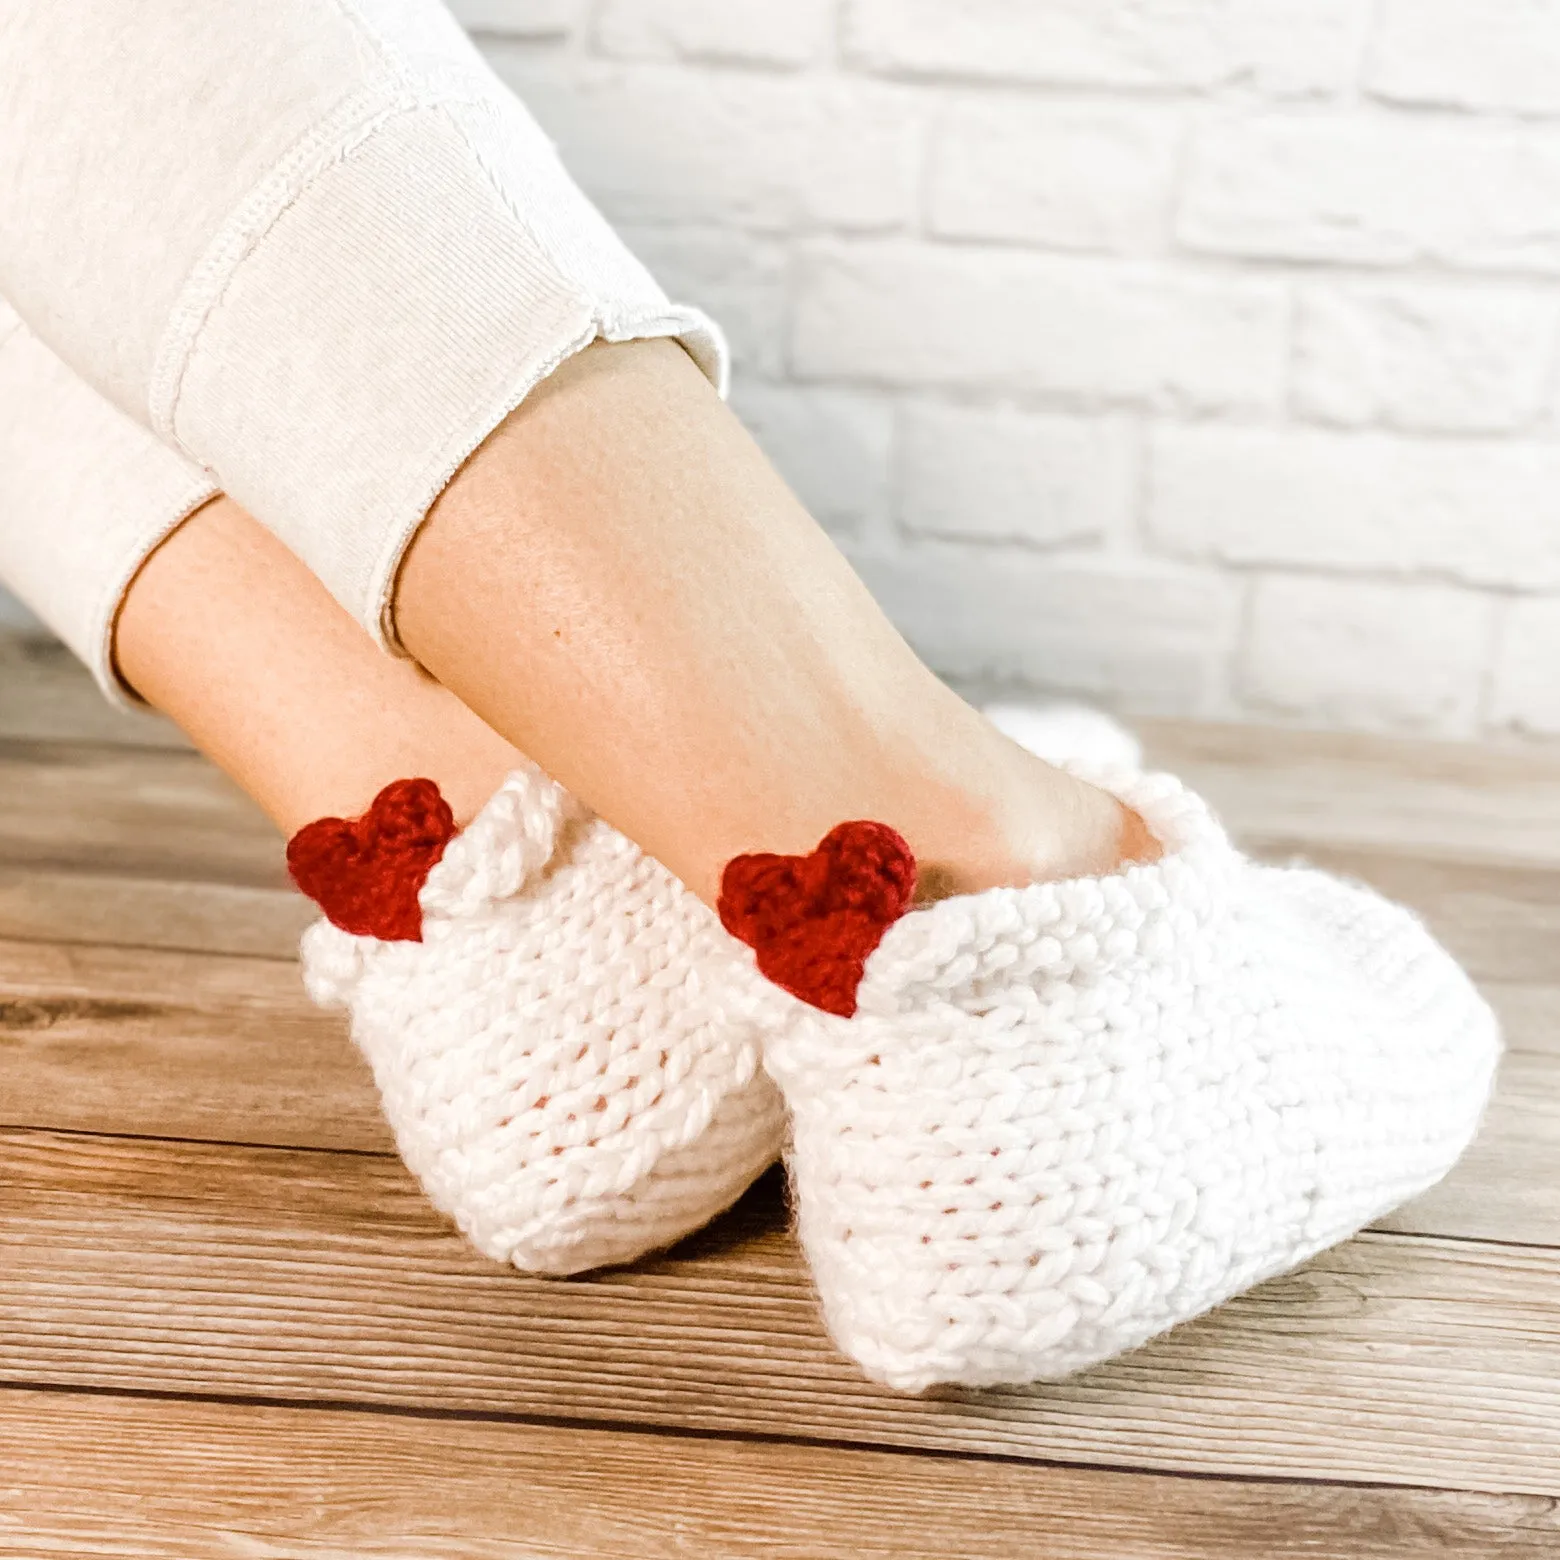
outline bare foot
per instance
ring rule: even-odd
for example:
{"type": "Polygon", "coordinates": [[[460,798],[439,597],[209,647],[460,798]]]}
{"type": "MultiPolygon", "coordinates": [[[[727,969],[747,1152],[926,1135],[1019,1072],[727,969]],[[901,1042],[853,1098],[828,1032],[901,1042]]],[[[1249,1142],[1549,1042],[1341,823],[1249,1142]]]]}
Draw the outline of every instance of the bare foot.
{"type": "Polygon", "coordinates": [[[918,856],[928,896],[1111,869],[1144,841],[1113,798],[1039,761],[998,732],[921,664],[824,532],[802,508],[701,374],[673,342],[594,346],[567,361],[496,431],[450,484],[412,544],[399,577],[395,622],[405,646],[468,706],[713,906],[726,861],[749,852],[807,853],[840,821],[869,817],[898,829],[918,856]]]}

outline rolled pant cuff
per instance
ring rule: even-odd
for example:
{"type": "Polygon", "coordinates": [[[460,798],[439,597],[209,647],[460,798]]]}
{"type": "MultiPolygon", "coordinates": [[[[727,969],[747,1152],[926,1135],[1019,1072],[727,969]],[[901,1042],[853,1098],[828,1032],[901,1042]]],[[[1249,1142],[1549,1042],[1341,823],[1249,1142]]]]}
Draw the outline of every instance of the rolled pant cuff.
{"type": "Polygon", "coordinates": [[[113,635],[120,604],[144,560],[185,518],[219,492],[212,475],[180,457],[91,389],[20,324],[0,301],[0,578],[87,665],[110,702],[123,708],[142,704],[118,675],[113,662],[113,635]]]}
{"type": "Polygon", "coordinates": [[[673,305],[566,175],[547,139],[516,103],[480,95],[435,102],[389,98],[346,105],[339,124],[276,173],[230,218],[192,274],[166,331],[148,399],[153,428],[213,471],[227,493],[273,528],[386,649],[398,649],[391,611],[397,568],[419,524],[456,470],[541,379],[594,339],[676,338],[724,395],[727,355],[719,329],[697,310],[673,305]]]}

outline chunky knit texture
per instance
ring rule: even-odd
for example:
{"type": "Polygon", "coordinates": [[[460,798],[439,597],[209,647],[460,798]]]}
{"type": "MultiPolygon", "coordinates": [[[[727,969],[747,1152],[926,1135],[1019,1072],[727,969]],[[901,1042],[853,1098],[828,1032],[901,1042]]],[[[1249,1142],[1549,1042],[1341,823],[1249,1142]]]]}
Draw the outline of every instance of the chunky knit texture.
{"type": "Polygon", "coordinates": [[[895,920],[867,961],[852,1019],[793,1002],[766,1042],[766,1065],[783,1089],[793,1117],[792,1175],[801,1237],[834,1339],[875,1378],[906,1391],[941,1383],[984,1385],[1058,1378],[1119,1353],[1332,1245],[1440,1179],[1476,1132],[1501,1047],[1495,1018],[1465,976],[1410,913],[1316,870],[1256,866],[1234,849],[1203,803],[1168,776],[1093,775],[1139,812],[1164,847],[1162,859],[1114,874],[950,898],[895,920]]]}
{"type": "MultiPolygon", "coordinates": [[[[759,853],[740,855],[725,865],[717,908],[723,927],[754,949],[757,970],[769,980],[809,1004],[842,1017],[852,1017],[866,961],[892,923],[912,907],[917,879],[916,862],[905,839],[885,823],[856,819],[838,825],[806,856],[759,853]]],[[[1084,764],[1095,768],[1136,767],[1141,755],[1136,739],[1104,713],[1087,706],[1061,703],[1052,705],[992,704],[983,712],[1003,732],[1038,755],[1058,764],[1084,764]]]]}
{"type": "Polygon", "coordinates": [[[1142,749],[1135,736],[1108,715],[1089,705],[1061,702],[1040,705],[1014,702],[996,702],[984,705],[981,712],[1002,732],[1047,762],[1091,775],[1141,769],[1142,749]]]}
{"type": "Polygon", "coordinates": [[[744,949],[726,935],[711,912],[660,865],[532,766],[515,772],[469,827],[448,843],[420,889],[421,941],[354,935],[322,919],[303,936],[304,980],[316,1001],[350,1009],[353,1036],[372,1066],[401,1154],[433,1200],[485,1254],[533,1272],[563,1274],[631,1260],[688,1234],[731,1203],[779,1153],[783,1135],[782,1103],[759,1066],[759,1035],[742,1010],[753,980],[744,949]]]}

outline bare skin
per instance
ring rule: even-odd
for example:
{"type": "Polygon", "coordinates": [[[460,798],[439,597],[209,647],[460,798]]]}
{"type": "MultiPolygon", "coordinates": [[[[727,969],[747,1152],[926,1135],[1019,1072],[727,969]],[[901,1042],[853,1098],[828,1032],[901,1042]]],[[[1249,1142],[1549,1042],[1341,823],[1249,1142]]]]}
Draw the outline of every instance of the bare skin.
{"type": "Polygon", "coordinates": [[[921,866],[918,899],[1104,870],[1152,849],[1140,824],[1110,797],[1037,760],[998,732],[921,664],[841,557],[675,343],[591,347],[559,368],[490,438],[450,484],[411,548],[398,583],[396,627],[419,664],[383,655],[297,559],[231,500],[217,499],[193,515],[148,559],[127,595],[116,629],[116,661],[129,684],[183,728],[289,834],[322,815],[356,816],[391,779],[424,774],[436,780],[462,823],[475,814],[524,751],[714,905],[726,861],[749,850],[803,853],[843,819],[878,818],[905,834],[921,866]]]}
{"type": "Polygon", "coordinates": [[[1024,752],[928,671],[683,351],[670,341],[593,346],[564,363],[488,440],[444,492],[410,549],[399,578],[395,620],[404,645],[440,682],[713,905],[725,862],[744,851],[808,852],[837,822],[874,818],[898,828],[918,856],[922,898],[1110,869],[1151,848],[1140,823],[1112,799],[1024,752]]]}
{"type": "Polygon", "coordinates": [[[120,674],[151,704],[169,716],[290,835],[317,817],[360,815],[384,785],[398,778],[425,776],[436,779],[459,822],[470,821],[515,764],[515,750],[411,662],[386,657],[291,552],[231,500],[219,497],[192,516],[147,560],[125,598],[115,636],[120,674]]]}

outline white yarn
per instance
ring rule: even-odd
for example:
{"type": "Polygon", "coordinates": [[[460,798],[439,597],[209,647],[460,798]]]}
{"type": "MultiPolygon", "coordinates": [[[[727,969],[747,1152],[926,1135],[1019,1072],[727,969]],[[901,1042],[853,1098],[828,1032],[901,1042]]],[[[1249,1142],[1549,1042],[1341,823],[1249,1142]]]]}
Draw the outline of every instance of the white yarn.
{"type": "Polygon", "coordinates": [[[1056,766],[1071,769],[1080,767],[1093,774],[1136,771],[1141,767],[1143,753],[1136,737],[1105,713],[1088,705],[1061,702],[1041,705],[1005,702],[984,705],[981,712],[1003,733],[1035,755],[1056,766]]]}
{"type": "Polygon", "coordinates": [[[350,935],[321,920],[304,933],[302,951],[306,986],[318,1002],[350,1009],[353,1036],[371,1065],[401,1153],[432,1199],[485,1254],[531,1271],[561,1275],[633,1259],[688,1234],[730,1204],[778,1154],[783,1136],[782,1102],[759,1066],[759,1037],[741,995],[752,986],[742,948],[670,873],[531,765],[514,773],[468,828],[452,841],[421,891],[423,942],[386,942],[350,935]]]}
{"type": "Polygon", "coordinates": [[[985,1385],[1058,1378],[1122,1352],[1332,1245],[1440,1179],[1475,1134],[1501,1049],[1496,1019],[1466,977],[1409,912],[1313,869],[1260,867],[1238,854],[1203,804],[1169,776],[1146,775],[1110,784],[1166,847],[1163,859],[1104,876],[950,898],[897,920],[867,963],[856,1017],[842,1020],[795,1001],[767,1042],[766,1061],[793,1113],[792,1173],[800,1233],[835,1340],[875,1378],[906,1391],[944,1382],[985,1385]]]}

